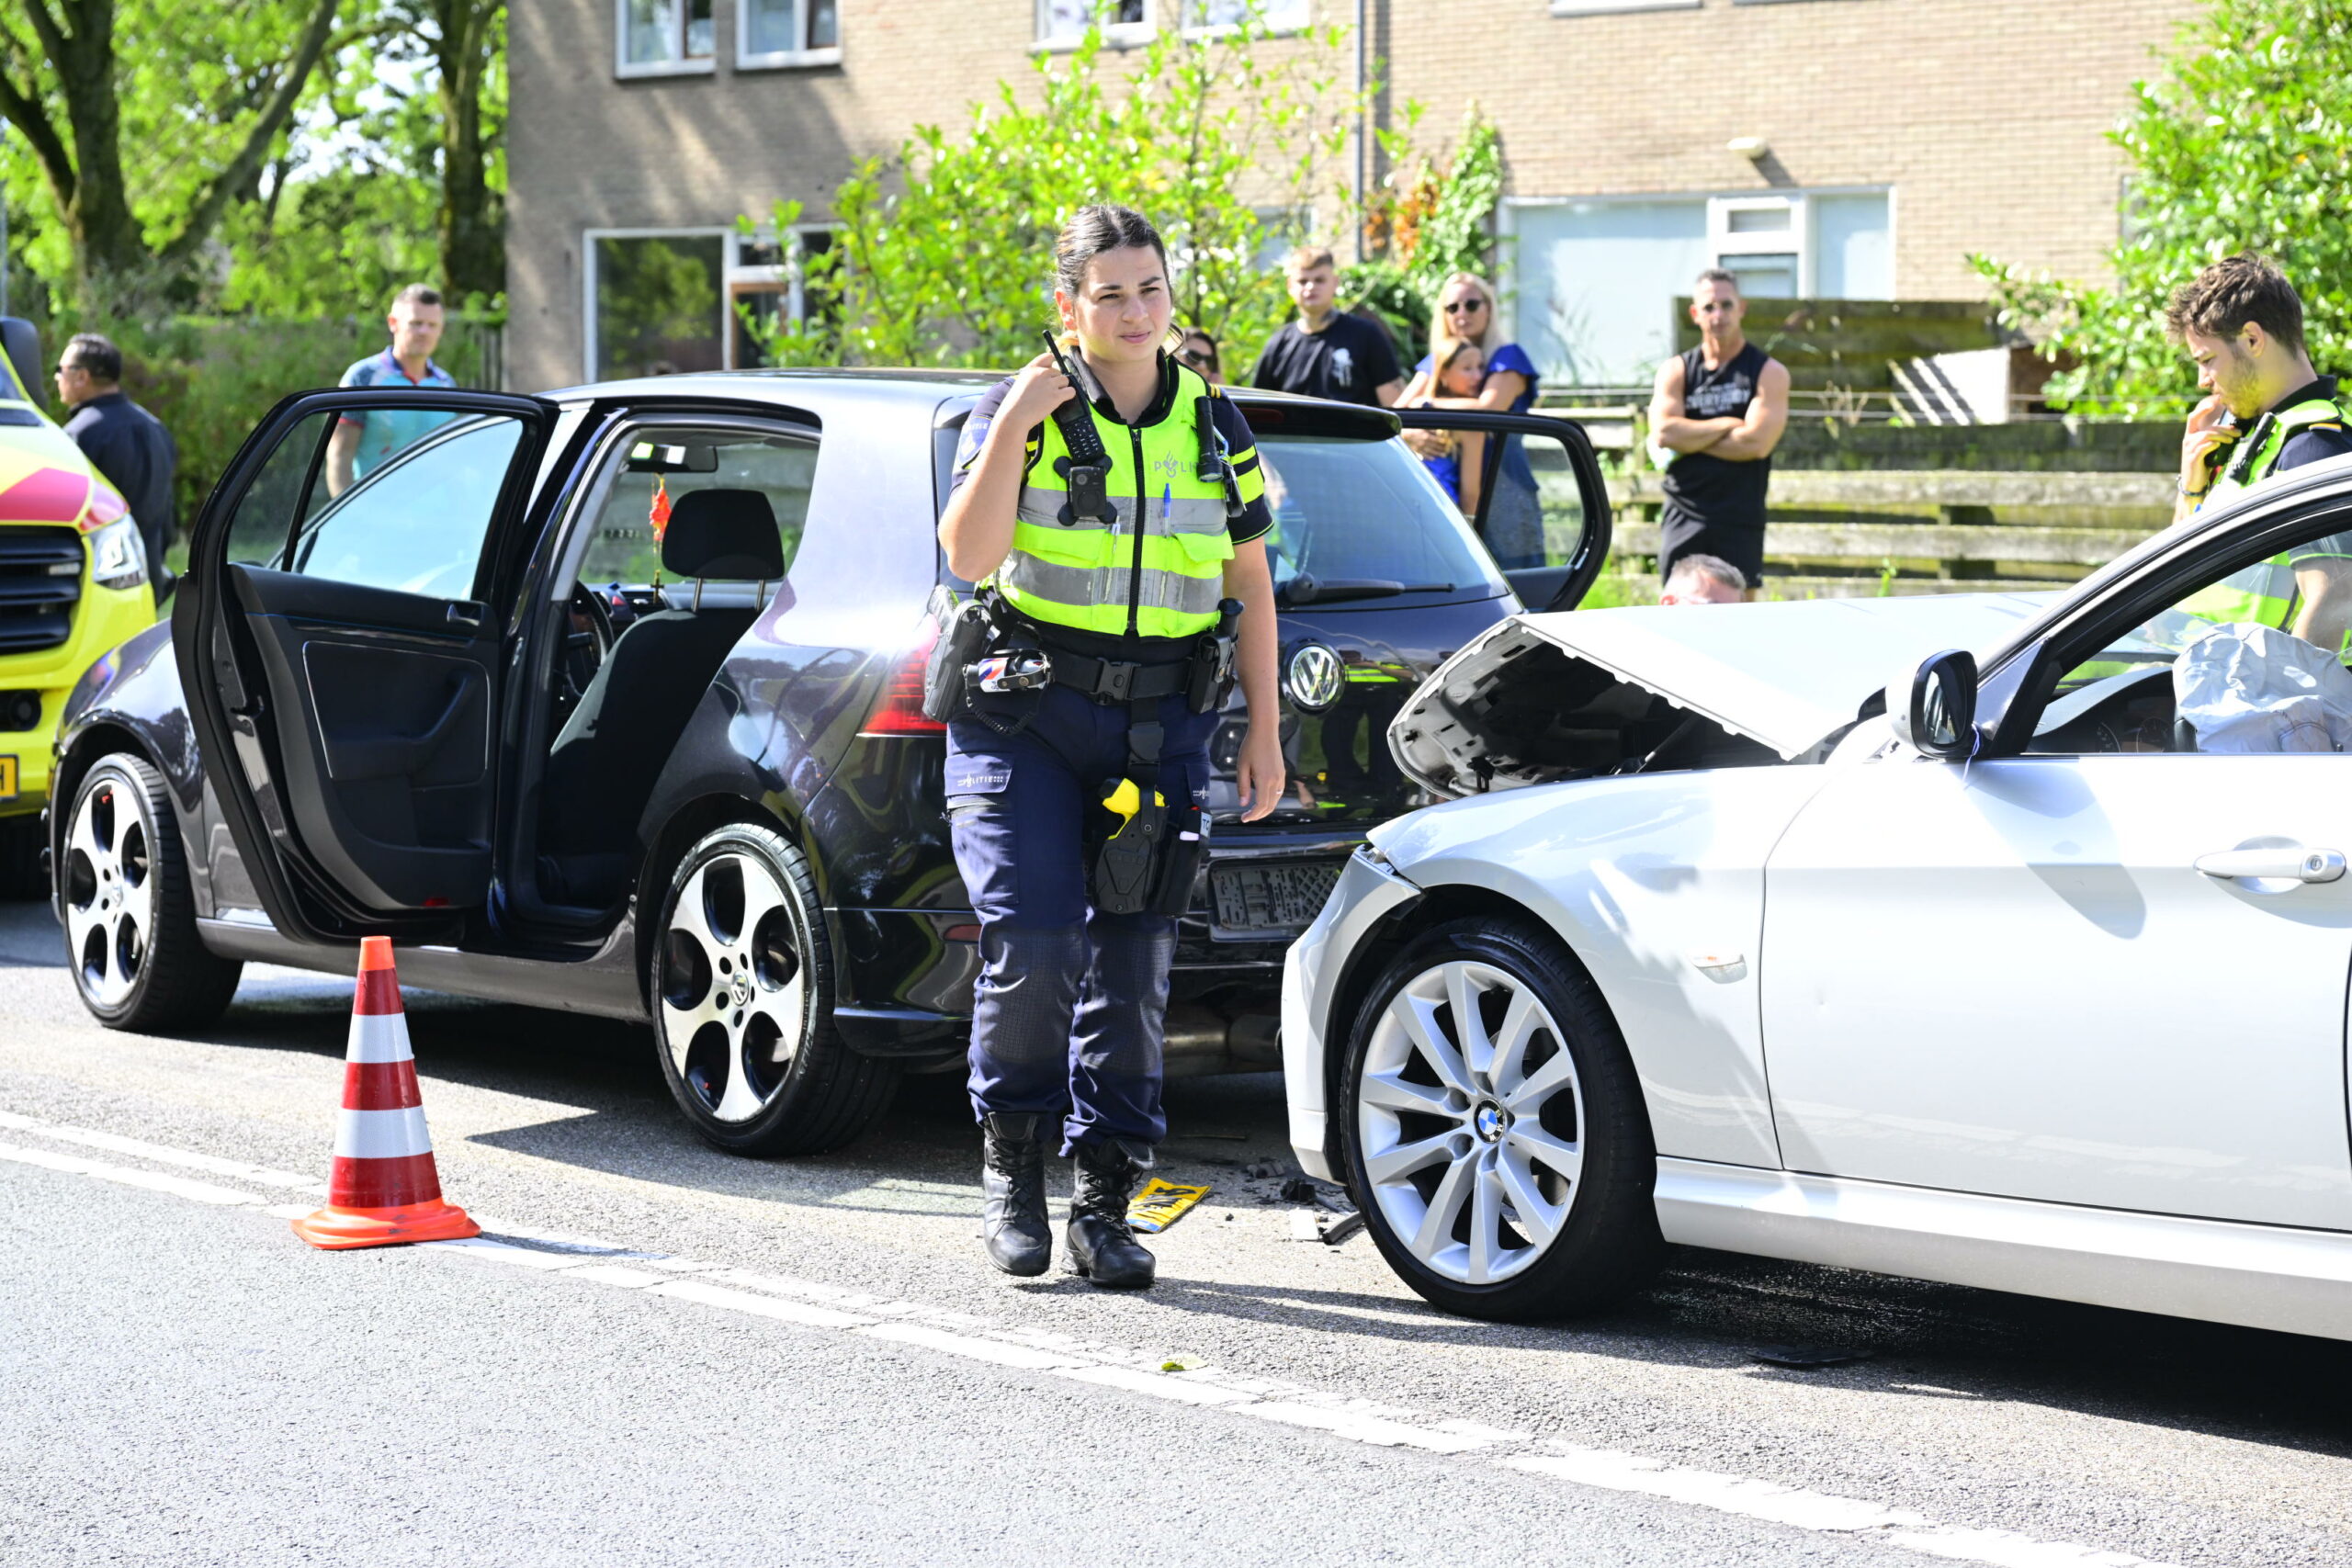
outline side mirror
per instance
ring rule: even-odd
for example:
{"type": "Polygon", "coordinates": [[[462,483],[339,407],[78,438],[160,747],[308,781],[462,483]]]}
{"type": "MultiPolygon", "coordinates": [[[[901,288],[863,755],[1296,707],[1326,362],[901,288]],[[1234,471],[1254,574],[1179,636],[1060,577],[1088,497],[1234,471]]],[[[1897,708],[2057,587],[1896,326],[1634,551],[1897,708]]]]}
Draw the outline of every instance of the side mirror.
{"type": "Polygon", "coordinates": [[[1886,690],[1887,709],[1898,738],[1916,751],[1941,761],[1964,761],[1974,753],[1977,742],[1974,728],[1978,677],[1974,657],[1965,650],[1945,650],[1924,660],[1907,680],[1898,680],[1886,690]]]}
{"type": "Polygon", "coordinates": [[[0,317],[0,350],[4,350],[23,398],[38,407],[44,401],[40,389],[44,383],[42,356],[38,331],[29,321],[14,317],[0,317]]]}

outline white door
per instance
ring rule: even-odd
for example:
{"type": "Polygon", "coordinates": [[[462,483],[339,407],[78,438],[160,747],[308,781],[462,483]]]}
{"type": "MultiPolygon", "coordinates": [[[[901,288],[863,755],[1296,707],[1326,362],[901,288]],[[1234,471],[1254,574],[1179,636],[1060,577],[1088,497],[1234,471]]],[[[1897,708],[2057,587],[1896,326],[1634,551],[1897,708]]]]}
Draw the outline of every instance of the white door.
{"type": "Polygon", "coordinates": [[[2194,869],[2200,856],[2265,844],[2287,863],[2309,849],[2352,851],[2352,756],[2123,754],[2028,756],[1969,766],[1895,760],[1854,767],[1811,801],[1769,862],[1761,981],[1767,1064],[1784,1161],[1791,1168],[1956,1190],[2304,1226],[2352,1229],[2352,1158],[2346,1135],[2346,1010],[2352,959],[2352,880],[2218,879],[2194,869]]]}

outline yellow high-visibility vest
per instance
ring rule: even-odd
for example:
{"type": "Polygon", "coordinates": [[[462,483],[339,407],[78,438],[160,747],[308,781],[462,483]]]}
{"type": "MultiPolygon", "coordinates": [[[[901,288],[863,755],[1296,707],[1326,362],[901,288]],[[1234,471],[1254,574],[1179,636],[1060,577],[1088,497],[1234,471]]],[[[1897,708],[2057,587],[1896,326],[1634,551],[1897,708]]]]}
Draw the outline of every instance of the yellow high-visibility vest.
{"type": "MultiPolygon", "coordinates": [[[[1048,418],[1024,475],[1012,550],[989,581],[1017,610],[1041,623],[1102,634],[1172,637],[1193,636],[1216,626],[1226,562],[1233,557],[1223,479],[1202,479],[1196,399],[1218,394],[1191,368],[1175,365],[1176,387],[1163,414],[1151,423],[1130,426],[1085,402],[1110,462],[1106,489],[1117,515],[1114,524],[1072,514],[1066,475],[1069,453],[1057,423],[1048,418]]],[[[1244,504],[1263,494],[1263,478],[1247,454],[1236,451],[1237,484],[1244,504]]]]}

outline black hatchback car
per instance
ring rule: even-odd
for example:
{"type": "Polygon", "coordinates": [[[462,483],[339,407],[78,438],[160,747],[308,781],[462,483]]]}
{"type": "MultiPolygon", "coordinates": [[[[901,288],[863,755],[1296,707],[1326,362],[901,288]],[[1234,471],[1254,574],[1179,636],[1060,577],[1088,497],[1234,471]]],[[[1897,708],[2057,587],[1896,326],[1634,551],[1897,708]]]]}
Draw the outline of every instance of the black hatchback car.
{"type": "MultiPolygon", "coordinates": [[[[201,513],[171,618],[95,665],[67,706],[49,829],[57,903],[83,998],[103,1022],[140,1029],[198,1026],[227,1005],[247,959],[349,973],[361,934],[391,933],[406,982],[461,994],[653,1022],[662,1068],[688,1118],[715,1144],[749,1154],[815,1151],[850,1139],[883,1110],[899,1073],[953,1066],[968,1026],[978,935],[950,852],[943,802],[944,732],[919,711],[930,598],[947,579],[933,533],[960,425],[992,378],[931,372],[701,374],[589,387],[544,396],[344,389],[290,397],[251,436],[201,513]],[[390,434],[394,450],[372,468],[351,458],[390,434]]],[[[1234,818],[1238,713],[1217,739],[1213,852],[1182,927],[1168,1037],[1171,1073],[1272,1067],[1281,960],[1368,828],[1419,803],[1385,743],[1387,720],[1434,664],[1521,604],[1572,605],[1597,575],[1610,535],[1599,469],[1577,425],[1535,416],[1414,413],[1408,419],[1521,444],[1545,513],[1545,561],[1504,577],[1386,412],[1244,392],[1273,502],[1290,789],[1283,809],[1253,825],[1234,818]]]]}

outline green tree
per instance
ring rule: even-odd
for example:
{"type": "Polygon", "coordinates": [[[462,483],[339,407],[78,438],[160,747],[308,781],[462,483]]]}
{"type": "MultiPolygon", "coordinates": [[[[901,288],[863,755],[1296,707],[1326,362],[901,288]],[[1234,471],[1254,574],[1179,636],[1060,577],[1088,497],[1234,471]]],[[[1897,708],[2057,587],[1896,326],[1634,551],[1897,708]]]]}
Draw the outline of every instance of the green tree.
{"type": "Polygon", "coordinates": [[[444,286],[459,299],[504,293],[503,134],[506,107],[504,0],[397,0],[391,11],[410,39],[431,60],[434,93],[431,126],[435,134],[439,192],[436,230],[444,286]]]}
{"type": "Polygon", "coordinates": [[[1401,172],[1387,192],[1369,203],[1364,220],[1367,235],[1379,254],[1347,270],[1346,289],[1385,315],[1416,357],[1430,331],[1436,297],[1447,277],[1459,271],[1491,277],[1495,242],[1490,230],[1504,184],[1498,130],[1475,104],[1468,111],[1449,164],[1416,148],[1412,136],[1419,118],[1419,106],[1408,104],[1403,129],[1383,133],[1384,147],[1393,166],[1401,172]]]}
{"type": "Polygon", "coordinates": [[[2116,280],[2109,286],[2064,280],[1973,255],[2006,322],[2029,329],[2064,367],[2049,385],[2052,399],[2082,412],[2135,417],[2178,414],[2195,399],[2193,368],[2163,332],[2163,310],[2169,293],[2210,262],[2245,249],[2269,255],[2282,266],[2303,296],[2313,358],[2324,368],[2352,367],[2352,25],[2342,0],[2214,0],[2202,14],[2182,24],[2158,73],[2134,86],[2132,110],[2112,138],[2130,159],[2123,239],[2109,252],[2116,280]]]}
{"type": "Polygon", "coordinates": [[[231,204],[253,186],[331,44],[339,0],[258,0],[232,6],[204,0],[15,0],[0,11],[0,112],[19,130],[37,165],[68,246],[70,274],[85,283],[105,275],[118,280],[189,268],[206,246],[231,204]],[[135,77],[141,90],[126,96],[122,88],[135,77]]]}
{"type": "MultiPolygon", "coordinates": [[[[1053,321],[1048,262],[1056,231],[1077,208],[1101,200],[1129,205],[1154,218],[1170,246],[1177,319],[1232,345],[1269,334],[1288,310],[1281,283],[1263,253],[1296,232],[1343,145],[1352,104],[1342,88],[1339,29],[1316,29],[1296,49],[1268,49],[1255,25],[1211,40],[1161,34],[1120,78],[1109,75],[1099,30],[1069,55],[1039,59],[1034,104],[1003,83],[994,99],[974,107],[963,139],[937,126],[921,126],[892,158],[865,160],[835,195],[836,243],[807,264],[809,286],[828,300],[831,320],[761,330],[774,356],[785,363],[1019,365],[1037,352],[1039,330],[1053,321]]],[[[770,215],[779,231],[798,218],[797,205],[770,215]]]]}
{"type": "Polygon", "coordinates": [[[223,309],[291,316],[374,310],[400,284],[436,280],[462,308],[486,310],[504,290],[503,130],[505,111],[503,0],[379,0],[363,32],[337,51],[303,114],[300,135],[284,140],[266,181],[224,225],[234,260],[216,299],[223,309]]]}

